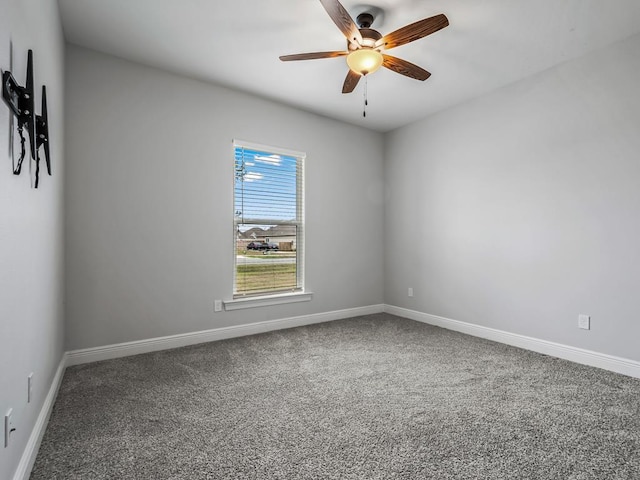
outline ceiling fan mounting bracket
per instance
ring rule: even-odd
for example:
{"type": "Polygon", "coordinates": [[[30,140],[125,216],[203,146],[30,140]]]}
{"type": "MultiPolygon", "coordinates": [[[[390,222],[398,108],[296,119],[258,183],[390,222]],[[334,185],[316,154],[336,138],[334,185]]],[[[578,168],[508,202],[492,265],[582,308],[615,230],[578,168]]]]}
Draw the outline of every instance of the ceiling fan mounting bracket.
{"type": "Polygon", "coordinates": [[[375,22],[375,28],[379,29],[383,27],[385,17],[385,13],[383,9],[369,4],[359,4],[349,9],[349,12],[356,21],[357,25],[361,28],[370,28],[375,22]],[[365,20],[369,15],[370,20],[368,26],[362,26],[360,17],[365,14],[365,20]]]}
{"type": "Polygon", "coordinates": [[[375,19],[374,15],[368,12],[363,12],[357,16],[356,21],[360,29],[366,29],[370,28],[373,23],[375,19]]]}

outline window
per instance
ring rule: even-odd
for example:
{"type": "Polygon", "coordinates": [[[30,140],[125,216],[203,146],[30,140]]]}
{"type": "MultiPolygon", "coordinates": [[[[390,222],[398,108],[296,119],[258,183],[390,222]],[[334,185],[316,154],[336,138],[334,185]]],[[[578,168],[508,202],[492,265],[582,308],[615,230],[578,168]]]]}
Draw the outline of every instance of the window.
{"type": "Polygon", "coordinates": [[[234,299],[252,296],[260,296],[303,291],[303,241],[304,223],[303,194],[303,171],[305,154],[238,141],[234,141],[235,171],[234,202],[235,267],[234,282],[234,299]]]}

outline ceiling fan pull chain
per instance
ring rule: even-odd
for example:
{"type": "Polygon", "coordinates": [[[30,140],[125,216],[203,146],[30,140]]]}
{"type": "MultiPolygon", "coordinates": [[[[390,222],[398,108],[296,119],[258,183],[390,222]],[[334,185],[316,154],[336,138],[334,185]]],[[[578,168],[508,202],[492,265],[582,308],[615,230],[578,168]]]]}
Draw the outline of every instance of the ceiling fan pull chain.
{"type": "Polygon", "coordinates": [[[367,79],[367,75],[364,75],[365,82],[364,91],[364,98],[363,117],[367,118],[366,117],[366,107],[368,106],[367,89],[368,83],[367,79]]]}

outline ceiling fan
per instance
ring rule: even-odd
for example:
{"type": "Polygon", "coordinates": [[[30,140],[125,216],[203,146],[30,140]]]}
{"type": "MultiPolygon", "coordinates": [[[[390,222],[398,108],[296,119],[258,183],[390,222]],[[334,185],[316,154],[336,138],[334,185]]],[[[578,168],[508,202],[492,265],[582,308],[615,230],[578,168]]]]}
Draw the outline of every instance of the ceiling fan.
{"type": "Polygon", "coordinates": [[[381,66],[408,77],[423,81],[427,79],[431,74],[420,67],[405,60],[382,53],[382,52],[414,41],[436,32],[449,25],[447,17],[443,14],[427,18],[405,26],[384,36],[374,29],[370,28],[374,20],[374,16],[370,13],[361,13],[357,18],[358,26],[353,20],[342,4],[337,0],[319,0],[331,18],[345,36],[347,40],[347,51],[335,51],[315,52],[280,56],[280,61],[289,61],[331,58],[345,56],[349,69],[343,86],[342,93],[351,93],[355,88],[362,77],[374,72],[381,66]]]}

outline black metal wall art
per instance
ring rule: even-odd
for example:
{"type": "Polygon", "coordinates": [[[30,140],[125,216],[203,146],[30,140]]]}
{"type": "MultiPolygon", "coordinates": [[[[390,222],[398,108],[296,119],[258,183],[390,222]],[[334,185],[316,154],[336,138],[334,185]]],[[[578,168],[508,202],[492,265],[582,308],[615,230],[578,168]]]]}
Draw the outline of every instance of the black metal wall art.
{"type": "Polygon", "coordinates": [[[36,151],[36,173],[35,188],[38,188],[40,159],[40,148],[43,147],[45,159],[48,175],[51,176],[51,169],[49,143],[48,120],[46,97],[46,88],[43,84],[42,88],[41,105],[42,115],[36,115],[35,129],[36,135],[35,149],[36,151]]]}
{"type": "Polygon", "coordinates": [[[22,165],[27,153],[25,131],[29,138],[29,152],[36,165],[34,187],[38,189],[39,181],[40,159],[40,147],[44,147],[44,155],[48,174],[51,175],[51,168],[49,146],[48,119],[45,86],[42,87],[42,115],[36,115],[35,110],[34,80],[33,67],[33,51],[29,49],[27,61],[26,82],[24,87],[20,86],[13,76],[11,71],[3,71],[2,76],[2,97],[16,119],[16,124],[21,144],[21,153],[18,161],[13,163],[13,174],[19,175],[22,169],[22,165]]]}

